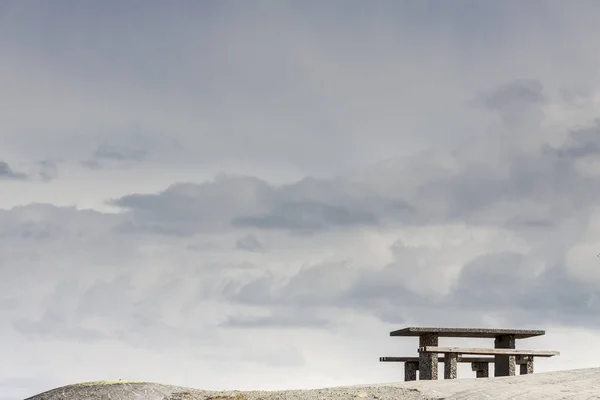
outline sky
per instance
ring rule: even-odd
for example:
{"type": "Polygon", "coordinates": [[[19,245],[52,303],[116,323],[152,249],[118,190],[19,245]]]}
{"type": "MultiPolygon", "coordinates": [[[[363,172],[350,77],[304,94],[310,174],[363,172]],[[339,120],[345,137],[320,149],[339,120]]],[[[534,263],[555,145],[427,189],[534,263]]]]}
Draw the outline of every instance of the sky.
{"type": "MultiPolygon", "coordinates": [[[[516,343],[518,347],[561,351],[560,357],[536,361],[536,372],[598,366],[600,331],[600,98],[600,3],[593,1],[307,1],[6,1],[0,2],[0,336],[3,347],[0,365],[0,400],[26,397],[55,387],[83,381],[129,379],[210,389],[291,389],[402,381],[402,365],[378,362],[379,357],[417,354],[415,338],[391,338],[388,332],[408,326],[482,327],[546,329],[547,335],[516,343]]],[[[440,345],[490,346],[489,341],[460,339],[440,341],[440,345]]],[[[470,378],[474,373],[462,365],[458,377],[470,378]]]]}

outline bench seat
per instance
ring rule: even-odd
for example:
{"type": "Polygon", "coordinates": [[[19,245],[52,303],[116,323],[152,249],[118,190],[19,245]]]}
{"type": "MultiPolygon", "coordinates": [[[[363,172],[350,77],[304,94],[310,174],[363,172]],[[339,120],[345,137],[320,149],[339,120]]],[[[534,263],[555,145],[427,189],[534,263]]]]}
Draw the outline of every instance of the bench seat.
{"type": "Polygon", "coordinates": [[[522,356],[545,357],[550,357],[560,355],[560,352],[556,351],[538,350],[505,349],[497,348],[492,349],[488,348],[471,348],[449,347],[425,346],[418,349],[418,353],[432,353],[455,354],[486,355],[522,356]]]}
{"type": "MultiPolygon", "coordinates": [[[[419,362],[419,357],[380,357],[380,362],[419,362]]],[[[459,357],[457,361],[463,363],[482,362],[494,362],[494,357],[459,357]]],[[[443,363],[446,359],[443,357],[439,357],[437,362],[443,363]]]]}

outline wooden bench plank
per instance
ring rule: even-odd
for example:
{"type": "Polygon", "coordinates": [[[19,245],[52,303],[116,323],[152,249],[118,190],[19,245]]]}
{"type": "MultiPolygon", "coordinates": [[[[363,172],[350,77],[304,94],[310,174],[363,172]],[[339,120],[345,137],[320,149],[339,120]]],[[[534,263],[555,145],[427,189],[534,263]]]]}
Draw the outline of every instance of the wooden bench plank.
{"type": "Polygon", "coordinates": [[[493,348],[495,349],[487,348],[470,348],[448,347],[425,346],[418,349],[418,353],[453,353],[479,355],[499,355],[516,356],[520,355],[540,357],[550,357],[560,355],[560,352],[556,351],[538,350],[505,349],[493,348]]]}
{"type": "MultiPolygon", "coordinates": [[[[419,362],[419,357],[380,357],[379,362],[419,362]]],[[[488,362],[493,363],[496,359],[493,357],[459,357],[458,362],[466,363],[479,362],[488,362]]],[[[443,363],[446,359],[443,357],[439,357],[437,362],[443,363]]]]}

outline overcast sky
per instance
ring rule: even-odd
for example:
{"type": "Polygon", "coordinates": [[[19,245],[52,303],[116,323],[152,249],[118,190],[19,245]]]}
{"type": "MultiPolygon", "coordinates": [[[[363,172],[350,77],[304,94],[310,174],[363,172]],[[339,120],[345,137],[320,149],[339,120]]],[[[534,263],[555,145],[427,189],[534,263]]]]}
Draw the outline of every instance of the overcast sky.
{"type": "MultiPolygon", "coordinates": [[[[102,379],[137,379],[209,389],[260,389],[305,388],[402,380],[402,366],[377,362],[379,357],[416,354],[416,339],[389,338],[389,332],[406,326],[513,327],[547,329],[547,336],[516,345],[562,351],[561,357],[536,362],[536,371],[597,366],[600,335],[600,60],[600,4],[595,1],[252,1],[15,1],[0,1],[0,341],[0,399],[22,398],[63,384],[102,379]]],[[[478,342],[443,341],[457,346],[478,342]]],[[[473,376],[467,365],[458,374],[473,376]]]]}

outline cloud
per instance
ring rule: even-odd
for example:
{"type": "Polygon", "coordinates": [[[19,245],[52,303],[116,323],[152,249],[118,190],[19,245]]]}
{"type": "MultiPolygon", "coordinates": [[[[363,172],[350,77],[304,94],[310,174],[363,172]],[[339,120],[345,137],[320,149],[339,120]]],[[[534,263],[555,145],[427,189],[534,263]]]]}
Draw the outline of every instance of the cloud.
{"type": "Polygon", "coordinates": [[[207,230],[229,228],[233,227],[284,230],[299,233],[311,233],[337,228],[367,226],[377,226],[379,221],[376,212],[385,215],[387,210],[394,219],[407,220],[412,219],[413,207],[400,199],[388,199],[370,194],[361,194],[353,187],[354,193],[346,193],[344,185],[334,182],[313,180],[309,185],[303,181],[280,187],[274,187],[256,178],[223,176],[213,181],[200,184],[177,184],[158,194],[137,194],[111,200],[110,204],[131,211],[136,222],[140,224],[160,224],[163,229],[171,228],[186,234],[207,230]],[[315,185],[328,186],[327,190],[321,191],[315,190],[315,185]]]}
{"type": "Polygon", "coordinates": [[[491,110],[504,114],[512,114],[519,111],[519,108],[535,106],[540,106],[545,102],[546,98],[543,93],[543,86],[539,81],[531,79],[521,79],[509,82],[479,95],[479,100],[483,105],[491,110]]]}
{"type": "Polygon", "coordinates": [[[0,179],[17,180],[24,180],[29,179],[27,175],[23,173],[13,171],[11,167],[4,161],[0,161],[0,179]]]}
{"type": "Polygon", "coordinates": [[[104,159],[122,161],[129,160],[138,161],[142,161],[145,157],[147,153],[146,151],[140,149],[118,148],[113,146],[105,145],[99,145],[93,153],[93,157],[97,159],[104,159]]]}
{"type": "Polygon", "coordinates": [[[593,175],[582,170],[581,162],[591,159],[598,154],[600,144],[596,143],[600,135],[598,125],[594,124],[569,131],[564,142],[556,146],[544,144],[533,152],[514,152],[506,156],[501,167],[465,156],[452,173],[446,172],[435,178],[399,187],[393,178],[375,183],[366,178],[353,179],[348,176],[329,179],[308,179],[281,186],[273,186],[262,180],[250,177],[222,176],[212,182],[177,184],[158,194],[134,194],[111,200],[110,204],[131,212],[135,229],[159,229],[166,233],[189,235],[199,232],[235,228],[288,231],[298,233],[315,233],[333,229],[374,228],[421,225],[443,222],[469,221],[474,224],[493,224],[516,227],[517,221],[536,225],[540,228],[554,224],[572,216],[574,212],[583,212],[594,203],[598,195],[600,174],[593,175]]]}
{"type": "Polygon", "coordinates": [[[263,252],[264,248],[258,239],[253,235],[247,235],[237,240],[235,245],[236,249],[252,252],[263,252]]]}
{"type": "Polygon", "coordinates": [[[82,326],[80,321],[69,319],[69,309],[77,298],[76,282],[70,281],[62,281],[55,287],[54,292],[49,298],[42,315],[37,319],[31,320],[21,317],[14,318],[11,325],[20,333],[26,336],[35,336],[40,335],[43,331],[43,336],[66,340],[96,341],[106,337],[99,332],[82,326]]]}
{"type": "Polygon", "coordinates": [[[103,144],[97,147],[93,152],[90,159],[80,162],[88,168],[93,169],[103,168],[111,165],[124,166],[130,163],[138,163],[144,161],[147,156],[147,150],[124,147],[120,147],[103,144]]]}
{"type": "Polygon", "coordinates": [[[292,310],[284,308],[283,312],[275,313],[275,315],[263,316],[229,316],[220,326],[228,328],[255,328],[296,329],[321,329],[330,327],[333,323],[329,318],[319,317],[312,315],[303,315],[292,310]]]}
{"type": "Polygon", "coordinates": [[[353,212],[341,206],[335,206],[313,202],[288,202],[279,205],[267,215],[250,217],[241,217],[234,220],[232,224],[242,227],[255,227],[263,229],[283,229],[297,231],[301,232],[305,231],[309,232],[317,230],[322,230],[332,226],[334,227],[370,225],[376,225],[377,221],[374,215],[367,213],[360,213],[353,212]]]}
{"type": "Polygon", "coordinates": [[[43,160],[38,163],[40,170],[38,174],[41,180],[45,182],[48,182],[57,178],[58,176],[58,162],[54,160],[43,160]]]}
{"type": "Polygon", "coordinates": [[[15,181],[26,181],[33,182],[37,181],[48,182],[57,178],[58,174],[57,161],[48,159],[49,160],[43,160],[31,163],[26,163],[30,165],[27,172],[18,172],[12,169],[8,163],[0,160],[0,179],[15,181]]]}

